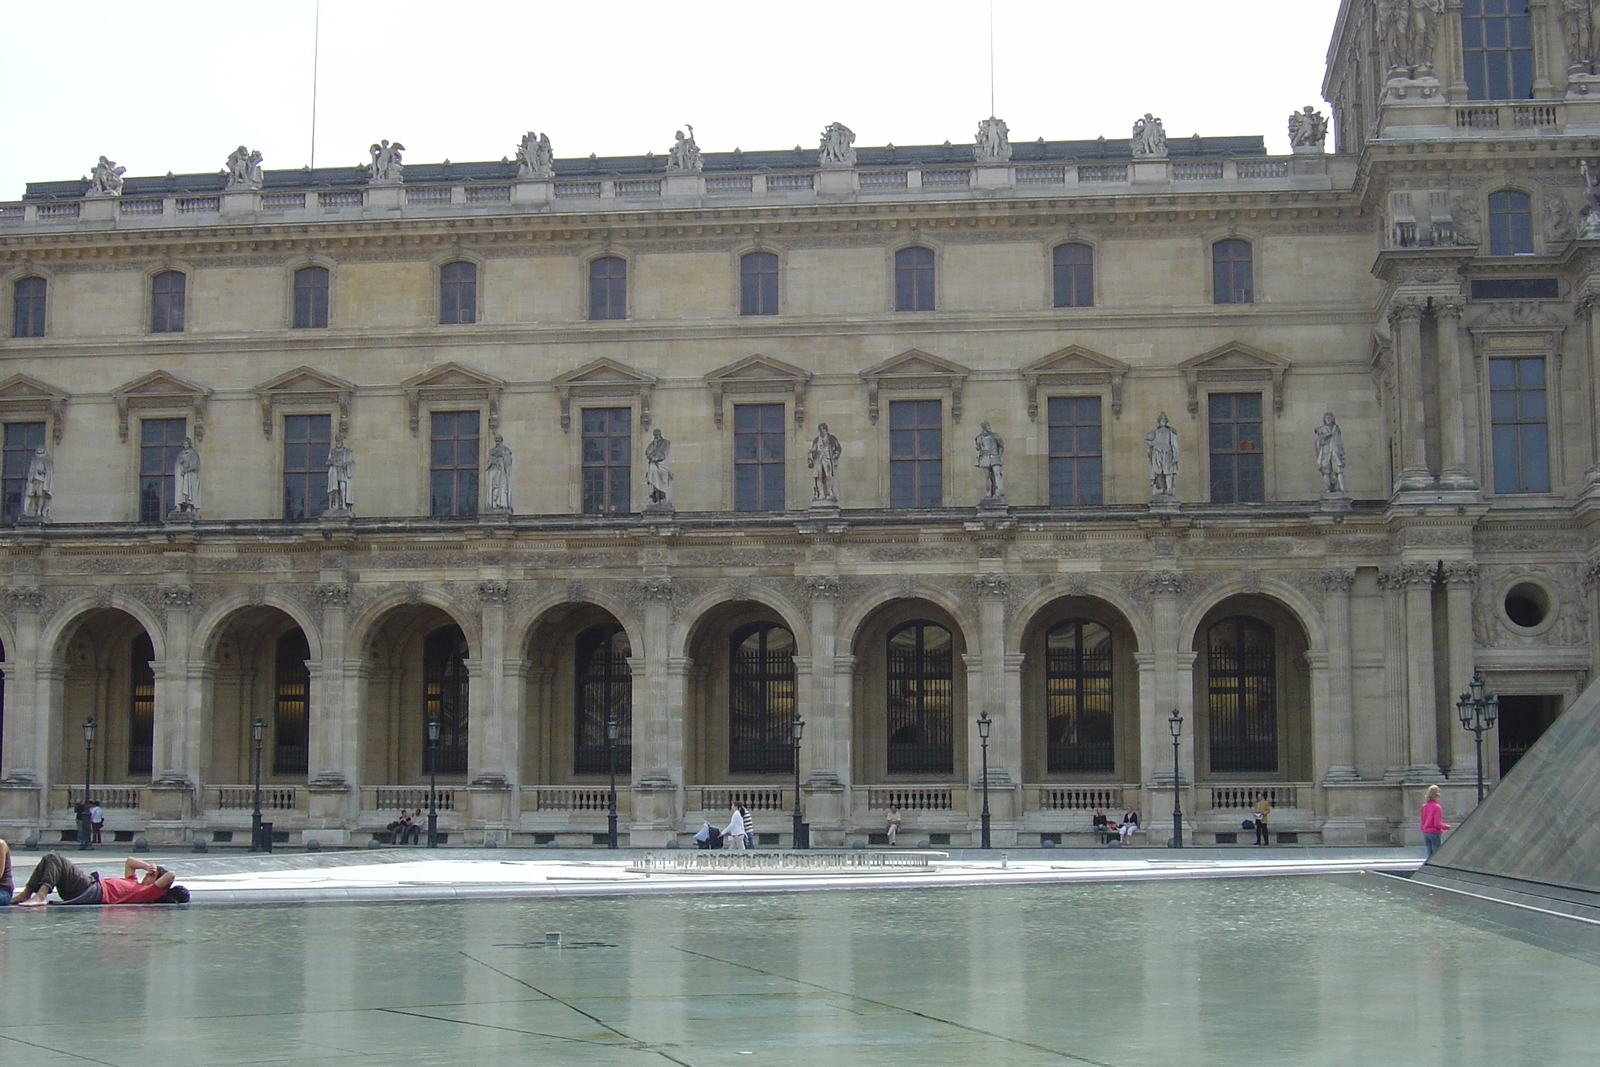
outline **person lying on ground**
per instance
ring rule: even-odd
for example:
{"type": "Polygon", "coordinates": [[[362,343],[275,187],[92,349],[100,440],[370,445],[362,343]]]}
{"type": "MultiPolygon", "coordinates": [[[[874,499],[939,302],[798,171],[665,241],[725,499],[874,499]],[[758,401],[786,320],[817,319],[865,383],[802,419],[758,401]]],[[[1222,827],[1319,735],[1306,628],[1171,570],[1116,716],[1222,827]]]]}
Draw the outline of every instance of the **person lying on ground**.
{"type": "Polygon", "coordinates": [[[12,901],[18,906],[41,906],[49,903],[49,896],[53,889],[65,905],[183,903],[189,899],[188,890],[174,884],[175,872],[133,857],[126,858],[123,878],[102,878],[97,872],[87,873],[58,853],[50,853],[40,860],[23,888],[12,901]]]}

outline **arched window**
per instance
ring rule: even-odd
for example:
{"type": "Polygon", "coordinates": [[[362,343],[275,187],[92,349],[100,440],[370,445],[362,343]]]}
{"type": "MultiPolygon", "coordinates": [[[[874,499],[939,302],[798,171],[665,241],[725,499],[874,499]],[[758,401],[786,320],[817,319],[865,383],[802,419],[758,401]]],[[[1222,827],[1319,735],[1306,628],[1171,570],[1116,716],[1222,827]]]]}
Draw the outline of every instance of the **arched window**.
{"type": "MultiPolygon", "coordinates": [[[[1511,100],[1532,98],[1533,92],[1533,39],[1528,0],[1463,0],[1460,13],[1464,72],[1468,100],[1511,100]]],[[[1582,57],[1569,57],[1575,62],[1582,57]]]]}
{"type": "Polygon", "coordinates": [[[308,266],[295,271],[293,291],[293,328],[323,328],[329,325],[329,287],[330,275],[328,269],[320,266],[308,266]]]}
{"type": "Polygon", "coordinates": [[[1089,245],[1078,243],[1070,243],[1056,246],[1053,255],[1054,307],[1089,307],[1094,305],[1093,268],[1093,250],[1089,245]]]}
{"type": "MultiPolygon", "coordinates": [[[[465,663],[468,653],[465,637],[459,626],[452,624],[435,630],[426,636],[423,644],[424,720],[423,752],[429,752],[426,725],[428,720],[438,720],[440,728],[435,757],[435,772],[447,775],[463,775],[467,772],[468,754],[468,713],[469,679],[465,663]]],[[[428,771],[425,754],[424,773],[428,771]]]]}
{"type": "Polygon", "coordinates": [[[615,747],[616,770],[620,773],[631,773],[631,694],[632,672],[628,660],[632,650],[625,630],[617,623],[602,623],[584,630],[576,640],[574,774],[606,774],[609,768],[606,733],[608,720],[614,716],[617,724],[615,747]]]}
{"type": "Polygon", "coordinates": [[[925,247],[909,247],[895,253],[896,311],[932,311],[935,307],[934,284],[934,253],[925,247]]]}
{"type": "Polygon", "coordinates": [[[1253,249],[1248,241],[1237,239],[1226,239],[1215,242],[1212,247],[1213,265],[1213,302],[1217,304],[1247,304],[1253,302],[1253,249]]]}
{"type": "Polygon", "coordinates": [[[887,637],[886,678],[887,774],[940,775],[954,773],[953,726],[953,642],[951,632],[932,622],[913,621],[894,628],[887,637]]]}
{"type": "Polygon", "coordinates": [[[626,319],[626,261],[620,257],[608,256],[593,260],[589,266],[589,319],[594,320],[626,319]]]}
{"type": "Polygon", "coordinates": [[[1508,189],[1491,193],[1488,198],[1488,214],[1490,254],[1496,256],[1533,255],[1531,199],[1527,193],[1508,189]]]}
{"type": "Polygon", "coordinates": [[[777,255],[769,252],[752,252],[741,257],[741,315],[778,315],[778,274],[779,264],[777,255]]]}
{"type": "Polygon", "coordinates": [[[15,281],[13,289],[13,337],[19,338],[45,336],[46,279],[38,277],[26,277],[15,281]]]}
{"type": "Polygon", "coordinates": [[[1114,736],[1112,702],[1112,639],[1110,629],[1092,620],[1074,618],[1054,626],[1046,636],[1046,710],[1047,772],[1109,773],[1114,770],[1114,736]]]}
{"type": "Polygon", "coordinates": [[[1215,623],[1208,632],[1208,681],[1210,770],[1214,772],[1277,772],[1278,764],[1275,633],[1270,626],[1247,616],[1232,616],[1215,623]]]}
{"type": "Polygon", "coordinates": [[[729,666],[729,773],[788,773],[794,771],[791,722],[796,710],[795,698],[794,639],[791,631],[775,622],[759,622],[742,627],[731,634],[729,666]]]}
{"type": "Polygon", "coordinates": [[[457,261],[445,264],[440,269],[440,295],[439,324],[470,324],[476,322],[477,294],[477,265],[467,261],[457,261]]]}
{"type": "Polygon", "coordinates": [[[308,767],[309,679],[308,661],[310,654],[307,639],[300,628],[296,627],[281,635],[275,645],[275,709],[273,721],[273,742],[272,771],[273,775],[305,775],[308,767]]]}
{"type": "Polygon", "coordinates": [[[132,641],[130,671],[130,701],[128,715],[127,773],[131,776],[147,776],[152,773],[153,755],[154,690],[155,681],[153,667],[154,654],[152,641],[148,634],[142,632],[132,641]]]}
{"type": "Polygon", "coordinates": [[[186,276],[180,271],[165,271],[154,276],[151,283],[152,307],[151,331],[159,333],[174,332],[183,332],[185,327],[186,289],[186,276]]]}

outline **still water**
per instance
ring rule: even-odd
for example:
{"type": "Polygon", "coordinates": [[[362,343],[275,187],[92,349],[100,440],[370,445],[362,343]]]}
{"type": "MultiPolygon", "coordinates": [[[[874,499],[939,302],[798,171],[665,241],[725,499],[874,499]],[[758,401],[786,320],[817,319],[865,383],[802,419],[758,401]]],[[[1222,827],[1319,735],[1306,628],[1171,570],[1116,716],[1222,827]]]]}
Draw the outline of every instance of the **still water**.
{"type": "Polygon", "coordinates": [[[196,1064],[405,1065],[651,1064],[914,1065],[1098,1064],[1119,1067],[1228,1065],[1591,1065],[1600,1057],[1600,937],[1595,928],[1483,906],[1366,876],[996,888],[388,905],[0,910],[0,1063],[50,1067],[91,1063],[168,1067],[196,1064]],[[546,933],[560,931],[563,948],[546,947],[546,933]]]}

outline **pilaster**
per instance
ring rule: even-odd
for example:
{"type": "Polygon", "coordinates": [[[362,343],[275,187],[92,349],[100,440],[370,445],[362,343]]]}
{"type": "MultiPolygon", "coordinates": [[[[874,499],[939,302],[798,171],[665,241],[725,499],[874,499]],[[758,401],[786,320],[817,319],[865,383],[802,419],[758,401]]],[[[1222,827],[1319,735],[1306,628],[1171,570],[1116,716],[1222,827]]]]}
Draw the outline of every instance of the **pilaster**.
{"type": "Polygon", "coordinates": [[[1318,578],[1324,592],[1324,623],[1328,638],[1319,686],[1317,668],[1313,669],[1314,689],[1318,690],[1313,721],[1325,725],[1318,733],[1317,745],[1323,750],[1314,759],[1314,766],[1325,767],[1323,782],[1347,782],[1360,780],[1355,765],[1356,744],[1352,686],[1352,642],[1350,600],[1357,573],[1352,568],[1335,568],[1323,572],[1318,578]]]}

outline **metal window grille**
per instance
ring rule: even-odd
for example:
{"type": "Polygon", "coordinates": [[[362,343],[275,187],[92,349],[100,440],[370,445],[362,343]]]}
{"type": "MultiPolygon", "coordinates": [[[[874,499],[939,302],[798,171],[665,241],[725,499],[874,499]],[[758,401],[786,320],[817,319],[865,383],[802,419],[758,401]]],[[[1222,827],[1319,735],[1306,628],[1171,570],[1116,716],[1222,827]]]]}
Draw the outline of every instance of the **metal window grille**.
{"type": "Polygon", "coordinates": [[[1208,674],[1210,771],[1217,772],[1276,772],[1278,768],[1277,734],[1275,634],[1271,627],[1257,620],[1236,615],[1214,624],[1208,632],[1208,674]]]}
{"type": "Polygon", "coordinates": [[[331,417],[327,415],[291,415],[285,417],[283,446],[284,518],[290,520],[305,520],[317,517],[325,510],[327,494],[327,461],[331,444],[331,417]]]}
{"type": "Polygon", "coordinates": [[[730,636],[729,685],[729,773],[792,773],[794,755],[791,726],[796,704],[793,636],[783,625],[760,621],[737,630],[730,636]]]}
{"type": "Polygon", "coordinates": [[[272,773],[276,775],[305,775],[308,766],[309,672],[307,662],[310,654],[307,640],[300,628],[296,627],[278,637],[275,653],[275,709],[273,719],[272,773]]]}
{"type": "Polygon", "coordinates": [[[437,719],[440,724],[440,734],[435,753],[437,774],[461,775],[466,773],[468,758],[468,710],[469,680],[465,661],[468,651],[464,635],[458,626],[452,624],[437,629],[424,638],[423,673],[424,686],[423,745],[424,756],[423,773],[428,773],[427,754],[430,750],[425,731],[426,720],[437,719]]]}
{"type": "Polygon", "coordinates": [[[614,713],[617,717],[616,768],[619,773],[631,773],[631,733],[632,671],[628,661],[631,651],[626,631],[617,623],[602,623],[583,631],[576,640],[575,687],[574,774],[607,774],[609,769],[605,732],[608,718],[614,713]]]}
{"type": "Polygon", "coordinates": [[[887,774],[911,775],[950,774],[954,771],[953,721],[953,641],[949,631],[933,623],[917,621],[901,625],[888,634],[886,654],[887,774]]]}
{"type": "Polygon", "coordinates": [[[1053,627],[1046,636],[1046,716],[1047,772],[1111,773],[1115,768],[1114,731],[1112,696],[1113,677],[1112,636],[1107,627],[1090,619],[1069,619],[1053,627]]]}

